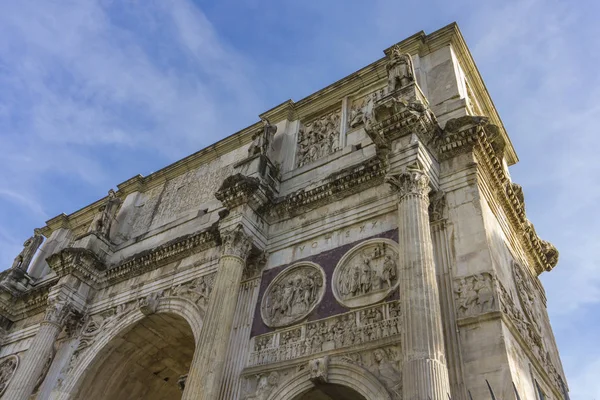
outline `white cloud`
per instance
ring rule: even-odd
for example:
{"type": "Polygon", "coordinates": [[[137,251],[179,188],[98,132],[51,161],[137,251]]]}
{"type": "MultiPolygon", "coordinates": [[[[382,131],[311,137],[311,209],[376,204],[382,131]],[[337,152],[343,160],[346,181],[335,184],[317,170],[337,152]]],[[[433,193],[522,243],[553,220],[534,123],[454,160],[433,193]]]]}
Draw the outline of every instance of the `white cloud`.
{"type": "MultiPolygon", "coordinates": [[[[0,202],[27,207],[41,225],[44,219],[63,211],[69,213],[86,204],[91,191],[99,197],[121,180],[143,172],[130,160],[155,153],[157,160],[144,162],[156,169],[210,144],[244,126],[256,121],[262,109],[254,94],[259,84],[252,80],[253,64],[223,42],[202,12],[186,0],[165,2],[133,2],[118,4],[119,12],[130,14],[126,24],[113,14],[117,3],[89,1],[66,1],[56,2],[22,1],[3,4],[0,22],[0,170],[8,172],[0,175],[0,202]],[[72,191],[69,186],[86,187],[86,193],[72,191]],[[63,193],[57,187],[65,179],[63,193]],[[129,165],[129,173],[120,169],[129,165]]],[[[19,236],[27,237],[31,229],[23,225],[24,221],[7,221],[0,224],[14,224],[19,236]]],[[[15,255],[0,250],[0,265],[10,262],[15,255]]],[[[16,208],[14,212],[25,213],[24,209],[16,208]]]]}

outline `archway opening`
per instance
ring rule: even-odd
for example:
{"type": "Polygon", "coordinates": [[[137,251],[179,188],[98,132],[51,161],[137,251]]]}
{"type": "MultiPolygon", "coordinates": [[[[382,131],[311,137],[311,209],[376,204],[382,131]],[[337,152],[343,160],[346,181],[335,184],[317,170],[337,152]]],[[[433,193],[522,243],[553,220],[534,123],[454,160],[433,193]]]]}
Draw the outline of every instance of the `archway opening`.
{"type": "Polygon", "coordinates": [[[136,399],[159,400],[178,400],[183,395],[178,382],[180,376],[187,374],[194,354],[195,342],[191,328],[185,319],[173,314],[161,313],[145,317],[110,341],[99,358],[87,372],[76,398],[90,400],[131,400],[136,399]]]}
{"type": "Polygon", "coordinates": [[[323,385],[318,385],[309,391],[294,398],[294,400],[368,400],[364,397],[351,388],[342,385],[332,384],[325,384],[323,385]]]}

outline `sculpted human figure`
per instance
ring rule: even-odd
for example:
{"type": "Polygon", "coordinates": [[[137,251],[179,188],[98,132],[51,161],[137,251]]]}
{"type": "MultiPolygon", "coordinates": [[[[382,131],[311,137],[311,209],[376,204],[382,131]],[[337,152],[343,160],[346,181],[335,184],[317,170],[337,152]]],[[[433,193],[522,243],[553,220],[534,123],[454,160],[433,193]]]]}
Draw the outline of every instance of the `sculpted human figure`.
{"type": "Polygon", "coordinates": [[[392,288],[392,282],[396,277],[396,263],[390,255],[386,255],[383,266],[382,276],[384,281],[387,282],[388,288],[392,288]]]}
{"type": "Polygon", "coordinates": [[[494,301],[493,293],[486,281],[485,277],[481,276],[474,276],[473,289],[477,294],[478,299],[478,303],[480,307],[480,311],[483,312],[487,311],[487,308],[492,308],[494,301]]]}
{"type": "Polygon", "coordinates": [[[252,137],[252,142],[248,150],[248,155],[249,157],[253,156],[257,154],[261,154],[266,156],[270,148],[273,141],[273,137],[277,131],[277,126],[271,125],[268,119],[264,118],[262,120],[263,126],[263,130],[255,133],[252,137]]]}
{"type": "Polygon", "coordinates": [[[95,232],[102,237],[109,239],[111,226],[121,201],[116,195],[116,193],[111,189],[108,193],[108,198],[105,204],[99,208],[100,213],[95,218],[90,227],[89,232],[95,232]]]}
{"type": "Polygon", "coordinates": [[[25,241],[23,245],[23,250],[17,256],[14,260],[12,267],[12,269],[18,269],[26,271],[34,256],[39,247],[43,241],[43,237],[40,229],[36,228],[34,231],[34,235],[25,241]]]}
{"type": "Polygon", "coordinates": [[[411,56],[406,53],[402,53],[398,47],[395,47],[392,51],[390,60],[387,65],[388,79],[388,90],[391,92],[401,87],[405,86],[414,80],[414,70],[411,56]]]}
{"type": "Polygon", "coordinates": [[[376,349],[373,354],[374,364],[371,371],[381,380],[386,387],[394,396],[394,398],[400,398],[402,389],[402,385],[401,372],[393,362],[386,360],[386,355],[383,349],[376,349]]]}
{"type": "Polygon", "coordinates": [[[372,277],[370,264],[370,260],[367,256],[363,255],[363,259],[361,268],[360,281],[359,280],[360,286],[360,290],[361,294],[365,294],[369,292],[371,287],[371,279],[372,277]]]}
{"type": "Polygon", "coordinates": [[[290,315],[293,303],[294,291],[294,284],[292,279],[289,279],[283,288],[282,293],[282,300],[283,304],[282,308],[282,312],[290,315]]]}

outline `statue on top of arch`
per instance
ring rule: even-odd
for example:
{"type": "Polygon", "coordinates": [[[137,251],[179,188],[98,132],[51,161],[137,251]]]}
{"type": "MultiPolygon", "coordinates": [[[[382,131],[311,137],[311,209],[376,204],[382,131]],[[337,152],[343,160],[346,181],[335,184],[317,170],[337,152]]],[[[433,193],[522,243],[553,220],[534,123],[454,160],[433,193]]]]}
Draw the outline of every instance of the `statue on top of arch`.
{"type": "Polygon", "coordinates": [[[395,46],[392,50],[387,66],[388,80],[388,94],[407,85],[415,80],[415,75],[413,63],[410,54],[406,53],[402,53],[399,46],[395,46]]]}
{"type": "Polygon", "coordinates": [[[34,231],[34,235],[25,241],[23,245],[23,249],[17,256],[14,260],[13,264],[11,269],[18,269],[26,272],[35,254],[43,241],[43,237],[40,229],[35,227],[34,231]]]}
{"type": "Polygon", "coordinates": [[[106,239],[110,239],[110,230],[118,209],[122,201],[117,196],[114,190],[110,189],[108,193],[108,198],[104,204],[99,209],[99,213],[94,218],[89,228],[88,232],[93,232],[106,239]]]}

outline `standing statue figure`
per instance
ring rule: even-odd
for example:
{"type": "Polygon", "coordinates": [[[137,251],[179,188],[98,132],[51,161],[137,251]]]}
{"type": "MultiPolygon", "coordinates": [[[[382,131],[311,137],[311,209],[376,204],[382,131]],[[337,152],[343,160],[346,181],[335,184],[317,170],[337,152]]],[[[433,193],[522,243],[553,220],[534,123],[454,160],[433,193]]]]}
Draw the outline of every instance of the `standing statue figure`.
{"type": "Polygon", "coordinates": [[[36,228],[34,231],[34,235],[25,241],[23,245],[24,248],[14,260],[12,267],[12,269],[19,269],[26,272],[36,252],[43,241],[43,237],[40,229],[36,228]]]}
{"type": "Polygon", "coordinates": [[[266,156],[271,145],[273,141],[274,136],[277,131],[277,126],[271,125],[268,119],[262,117],[263,130],[255,133],[252,137],[252,142],[248,150],[248,156],[251,157],[255,155],[260,154],[266,156]]]}
{"type": "Polygon", "coordinates": [[[393,48],[390,59],[387,65],[388,81],[388,92],[390,93],[401,87],[405,86],[414,81],[415,77],[414,69],[411,56],[407,53],[402,53],[399,47],[397,46],[393,48]]]}
{"type": "Polygon", "coordinates": [[[113,220],[122,201],[116,196],[116,193],[111,188],[108,193],[108,198],[105,204],[99,208],[100,213],[93,220],[89,230],[91,232],[95,232],[99,235],[109,240],[110,231],[113,220]]]}

